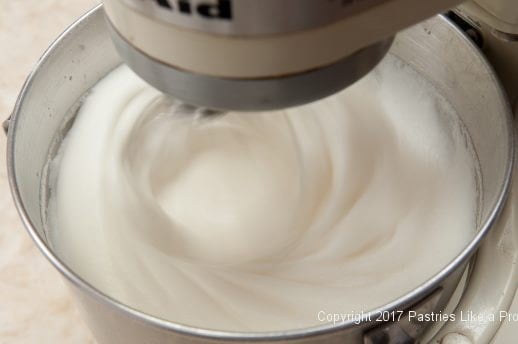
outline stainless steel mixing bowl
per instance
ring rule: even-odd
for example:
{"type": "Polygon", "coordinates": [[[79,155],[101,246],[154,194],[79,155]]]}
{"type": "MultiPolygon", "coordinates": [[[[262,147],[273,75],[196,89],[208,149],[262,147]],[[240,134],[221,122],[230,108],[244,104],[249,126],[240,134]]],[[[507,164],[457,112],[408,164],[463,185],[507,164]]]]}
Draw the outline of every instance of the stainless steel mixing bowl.
{"type": "MultiPolygon", "coordinates": [[[[189,327],[158,319],[121,304],[105,295],[84,281],[55,254],[46,236],[42,208],[46,195],[44,169],[53,140],[62,128],[65,116],[81,96],[101,78],[122,62],[112,46],[101,6],[97,7],[74,24],[46,52],[27,81],[20,95],[8,127],[8,170],[12,193],[21,218],[39,249],[64,276],[78,300],[85,317],[99,343],[111,344],[201,343],[255,342],[282,343],[294,342],[307,343],[411,343],[413,338],[420,336],[428,324],[413,322],[405,318],[395,323],[381,323],[373,321],[381,314],[396,310],[426,312],[442,310],[450,298],[468,262],[485,236],[494,224],[504,204],[509,185],[512,167],[513,145],[510,111],[502,90],[491,68],[473,44],[453,25],[443,17],[435,17],[398,35],[391,52],[420,72],[433,83],[457,110],[470,136],[480,163],[481,185],[480,222],[475,236],[449,265],[422,285],[390,304],[382,305],[371,313],[371,322],[367,314],[359,325],[352,321],[308,329],[270,333],[240,333],[220,332],[189,327]]],[[[414,119],[419,122],[419,113],[414,119]]]]}

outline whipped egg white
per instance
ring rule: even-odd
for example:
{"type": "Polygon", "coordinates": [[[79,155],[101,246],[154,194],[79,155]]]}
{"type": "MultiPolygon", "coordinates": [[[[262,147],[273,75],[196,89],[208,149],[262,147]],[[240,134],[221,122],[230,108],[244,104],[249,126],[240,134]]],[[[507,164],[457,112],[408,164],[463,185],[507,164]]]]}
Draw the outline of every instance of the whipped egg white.
{"type": "Polygon", "coordinates": [[[52,192],[51,241],[62,259],[96,288],[131,307],[167,320],[208,329],[243,331],[287,330],[319,325],[318,312],[337,313],[366,311],[390,302],[424,282],[453,259],[471,239],[476,227],[475,161],[466,145],[466,138],[453,108],[426,79],[391,55],[375,71],[342,93],[309,105],[268,113],[233,113],[208,116],[167,97],[143,82],[126,66],[119,67],[98,83],[86,98],[56,158],[57,180],[52,192]]]}

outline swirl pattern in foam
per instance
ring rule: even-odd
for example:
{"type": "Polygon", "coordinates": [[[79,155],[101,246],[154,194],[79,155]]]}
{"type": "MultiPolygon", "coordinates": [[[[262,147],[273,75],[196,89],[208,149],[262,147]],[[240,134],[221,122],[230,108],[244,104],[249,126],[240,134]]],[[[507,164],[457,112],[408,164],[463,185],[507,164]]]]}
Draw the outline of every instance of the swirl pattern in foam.
{"type": "Polygon", "coordinates": [[[455,257],[471,238],[476,226],[475,164],[453,108],[418,73],[389,56],[377,70],[346,91],[317,103],[273,113],[231,113],[213,116],[195,116],[189,108],[167,98],[136,77],[127,67],[119,67],[95,86],[85,101],[59,152],[59,176],[51,201],[53,211],[51,240],[62,258],[94,286],[126,304],[153,315],[184,324],[219,330],[260,331],[295,329],[319,324],[318,311],[340,313],[367,310],[392,301],[425,281],[455,257]]]}

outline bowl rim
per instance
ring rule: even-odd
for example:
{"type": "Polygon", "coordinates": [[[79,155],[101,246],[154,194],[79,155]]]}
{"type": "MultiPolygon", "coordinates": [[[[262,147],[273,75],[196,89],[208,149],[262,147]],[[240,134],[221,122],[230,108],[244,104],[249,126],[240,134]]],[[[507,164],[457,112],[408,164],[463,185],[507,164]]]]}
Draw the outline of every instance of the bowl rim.
{"type": "MultiPolygon", "coordinates": [[[[126,305],[107,295],[90,284],[79,276],[60,259],[40,235],[33,224],[23,203],[16,174],[15,157],[16,134],[19,129],[18,120],[27,94],[39,74],[40,68],[47,60],[51,59],[54,51],[58,48],[65,37],[72,35],[87,20],[96,15],[103,15],[102,3],[87,12],[66,29],[47,49],[31,71],[20,92],[13,111],[9,121],[7,144],[7,170],[11,193],[17,210],[24,226],[41,252],[62,275],[77,288],[86,293],[96,301],[138,321],[166,331],[176,332],[181,335],[216,340],[241,341],[277,341],[298,339],[328,334],[352,328],[358,326],[358,322],[353,319],[335,324],[329,323],[307,328],[281,331],[257,332],[244,332],[204,329],[172,322],[150,315],[126,305]]],[[[504,206],[510,192],[511,178],[514,162],[514,139],[512,115],[509,102],[493,68],[475,44],[453,23],[443,15],[438,15],[439,19],[458,33],[480,59],[497,88],[499,101],[506,107],[505,120],[507,135],[506,139],[509,144],[508,157],[503,183],[498,190],[498,195],[487,217],[481,225],[475,236],[461,252],[439,272],[411,291],[391,302],[370,311],[362,313],[361,323],[368,323],[382,312],[389,312],[403,308],[407,308],[435,291],[441,282],[463,265],[474,253],[497,220],[504,206]]]]}

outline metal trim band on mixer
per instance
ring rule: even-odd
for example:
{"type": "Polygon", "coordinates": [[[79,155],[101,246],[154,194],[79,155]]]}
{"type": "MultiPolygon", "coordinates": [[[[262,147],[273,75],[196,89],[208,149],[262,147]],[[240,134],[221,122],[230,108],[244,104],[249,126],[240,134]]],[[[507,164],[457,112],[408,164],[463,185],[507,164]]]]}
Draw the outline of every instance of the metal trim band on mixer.
{"type": "Polygon", "coordinates": [[[367,8],[388,0],[324,0],[320,1],[310,0],[208,0],[111,0],[122,2],[128,6],[146,15],[180,27],[210,33],[241,36],[280,34],[310,29],[331,24],[367,8]]]}
{"type": "Polygon", "coordinates": [[[118,51],[128,65],[140,76],[161,91],[172,95],[189,104],[219,110],[261,111],[278,109],[300,105],[332,95],[358,80],[374,68],[383,58],[390,48],[393,41],[392,37],[365,48],[330,65],[319,68],[302,73],[262,79],[227,78],[205,75],[180,69],[153,58],[136,48],[121,35],[108,19],[110,33],[118,51]],[[341,79],[335,76],[342,75],[341,79]]]}

